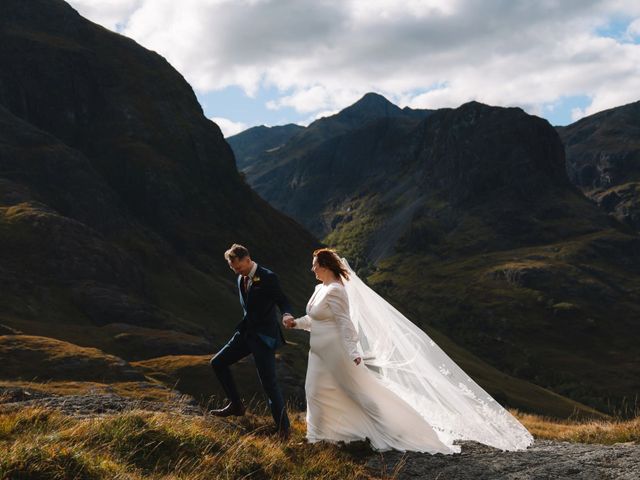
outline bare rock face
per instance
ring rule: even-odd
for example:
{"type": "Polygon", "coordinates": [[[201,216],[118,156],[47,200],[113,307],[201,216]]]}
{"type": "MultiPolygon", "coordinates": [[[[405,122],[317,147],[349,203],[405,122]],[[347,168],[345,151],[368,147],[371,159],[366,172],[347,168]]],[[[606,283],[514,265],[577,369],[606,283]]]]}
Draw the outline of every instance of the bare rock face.
{"type": "Polygon", "coordinates": [[[598,188],[604,188],[640,180],[640,102],[635,102],[630,104],[606,110],[584,118],[566,127],[557,127],[558,131],[566,148],[567,162],[566,166],[569,177],[573,183],[587,190],[598,188]]]}
{"type": "Polygon", "coordinates": [[[621,223],[626,225],[635,231],[640,231],[640,182],[630,182],[604,189],[595,189],[587,193],[601,208],[612,216],[621,223]]]}
{"type": "Polygon", "coordinates": [[[640,177],[640,102],[635,102],[630,104],[610,109],[584,118],[568,126],[557,128],[565,146],[567,159],[566,167],[570,180],[607,212],[619,221],[636,231],[640,230],[640,197],[638,193],[640,177]]]}
{"type": "Polygon", "coordinates": [[[519,108],[494,108],[475,102],[470,102],[456,109],[439,111],[424,122],[419,156],[420,162],[424,167],[422,179],[433,188],[441,189],[451,201],[456,203],[485,201],[493,196],[509,202],[527,199],[560,188],[565,189],[570,187],[564,168],[564,158],[563,149],[558,137],[546,121],[526,114],[519,108]]]}

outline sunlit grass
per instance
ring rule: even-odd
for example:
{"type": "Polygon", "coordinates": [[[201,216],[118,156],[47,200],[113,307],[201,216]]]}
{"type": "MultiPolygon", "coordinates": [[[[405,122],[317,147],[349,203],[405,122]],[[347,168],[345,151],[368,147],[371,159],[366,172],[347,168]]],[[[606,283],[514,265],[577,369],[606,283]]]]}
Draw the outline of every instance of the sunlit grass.
{"type": "Polygon", "coordinates": [[[536,438],[563,441],[596,444],[605,444],[626,443],[631,442],[640,443],[640,416],[630,419],[594,420],[575,421],[569,420],[559,420],[537,415],[516,413],[517,417],[536,438]]]}
{"type": "Polygon", "coordinates": [[[364,465],[366,458],[335,446],[321,444],[309,445],[304,442],[305,426],[301,416],[293,418],[291,440],[282,443],[273,435],[270,418],[259,415],[248,415],[238,420],[229,420],[212,417],[134,410],[119,414],[88,417],[76,417],[40,408],[25,408],[15,412],[0,414],[0,478],[82,478],[97,479],[130,478],[197,479],[226,478],[289,478],[362,479],[373,478],[364,465]]]}
{"type": "MultiPolygon", "coordinates": [[[[290,478],[359,479],[396,478],[399,468],[389,472],[374,472],[367,469],[366,462],[374,453],[362,442],[345,447],[328,444],[307,444],[305,440],[305,424],[302,414],[292,414],[292,437],[285,443],[274,437],[271,419],[262,412],[232,419],[222,419],[205,415],[188,415],[180,413],[154,412],[134,409],[122,413],[81,417],[39,407],[27,407],[16,411],[0,413],[0,478],[33,478],[134,479],[161,478],[166,480],[181,479],[243,478],[280,479],[290,478]]],[[[512,411],[536,438],[575,442],[610,444],[625,442],[640,442],[640,417],[623,421],[563,421],[512,411]]]]}

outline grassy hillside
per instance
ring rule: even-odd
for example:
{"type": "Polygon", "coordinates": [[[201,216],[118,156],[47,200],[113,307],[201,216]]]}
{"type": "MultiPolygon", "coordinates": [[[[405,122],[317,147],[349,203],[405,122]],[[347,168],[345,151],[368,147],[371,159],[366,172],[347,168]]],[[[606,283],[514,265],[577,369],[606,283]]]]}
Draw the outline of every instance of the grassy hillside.
{"type": "Polygon", "coordinates": [[[476,255],[446,261],[414,255],[397,256],[384,260],[369,277],[372,286],[429,332],[430,325],[444,332],[490,364],[500,365],[505,372],[605,411],[633,399],[633,393],[640,390],[637,373],[640,359],[635,353],[638,334],[640,278],[633,269],[613,268],[611,263],[594,261],[598,251],[618,244],[621,263],[628,238],[613,231],[590,234],[559,243],[476,255]]]}

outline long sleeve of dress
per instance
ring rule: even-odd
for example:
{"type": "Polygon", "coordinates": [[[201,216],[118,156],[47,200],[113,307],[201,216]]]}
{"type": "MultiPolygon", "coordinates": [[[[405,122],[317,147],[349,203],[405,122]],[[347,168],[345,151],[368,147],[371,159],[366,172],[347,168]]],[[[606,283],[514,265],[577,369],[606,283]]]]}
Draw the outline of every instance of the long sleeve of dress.
{"type": "Polygon", "coordinates": [[[311,319],[308,315],[304,315],[303,317],[296,318],[295,321],[296,324],[294,328],[296,329],[300,329],[304,330],[311,331],[311,319]]]}
{"type": "Polygon", "coordinates": [[[349,315],[349,307],[348,298],[345,290],[341,287],[330,287],[330,290],[327,292],[326,299],[330,308],[341,331],[343,340],[347,353],[352,360],[361,356],[357,348],[358,334],[349,315]]]}

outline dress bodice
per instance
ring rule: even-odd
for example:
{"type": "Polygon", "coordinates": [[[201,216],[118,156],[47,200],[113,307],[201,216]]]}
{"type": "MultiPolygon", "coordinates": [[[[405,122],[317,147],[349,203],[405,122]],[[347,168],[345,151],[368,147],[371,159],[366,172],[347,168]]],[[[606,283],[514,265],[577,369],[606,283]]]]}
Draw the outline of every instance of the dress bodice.
{"type": "Polygon", "coordinates": [[[309,300],[306,307],[306,314],[314,320],[330,320],[333,315],[326,297],[329,293],[329,291],[334,284],[336,286],[332,288],[339,288],[339,284],[334,283],[329,285],[318,284],[312,296],[309,300]]]}
{"type": "Polygon", "coordinates": [[[340,331],[345,348],[350,358],[354,359],[361,356],[357,347],[358,335],[349,315],[349,303],[347,294],[344,286],[338,283],[332,283],[328,285],[321,284],[317,285],[315,290],[307,305],[305,316],[295,319],[296,323],[295,328],[309,330],[313,336],[313,326],[314,322],[333,322],[340,331]]]}

